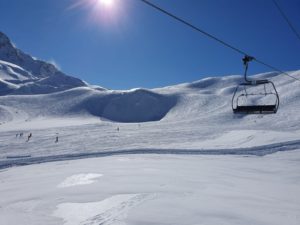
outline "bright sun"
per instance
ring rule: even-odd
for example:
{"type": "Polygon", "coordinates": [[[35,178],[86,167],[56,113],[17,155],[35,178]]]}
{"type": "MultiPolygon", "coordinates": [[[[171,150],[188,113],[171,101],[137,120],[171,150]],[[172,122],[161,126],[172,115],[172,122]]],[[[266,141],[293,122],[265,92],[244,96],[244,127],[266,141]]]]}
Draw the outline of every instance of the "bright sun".
{"type": "Polygon", "coordinates": [[[108,7],[111,7],[113,5],[114,1],[115,0],[97,0],[99,4],[104,5],[108,7]]]}

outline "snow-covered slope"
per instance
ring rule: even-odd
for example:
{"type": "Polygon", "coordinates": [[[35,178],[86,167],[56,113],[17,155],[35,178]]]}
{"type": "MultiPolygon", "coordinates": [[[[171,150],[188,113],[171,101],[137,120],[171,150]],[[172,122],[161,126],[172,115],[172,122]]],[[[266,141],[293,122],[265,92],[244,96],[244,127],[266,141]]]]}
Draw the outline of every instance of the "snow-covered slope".
{"type": "Polygon", "coordinates": [[[76,87],[87,86],[87,84],[79,79],[67,75],[58,70],[53,64],[38,60],[23,52],[15,47],[4,33],[0,32],[0,87],[5,87],[0,90],[0,95],[13,94],[39,94],[50,93],[65,90],[76,87]]]}
{"type": "MultiPolygon", "coordinates": [[[[281,74],[275,73],[258,74],[254,77],[260,79],[267,78],[275,82],[280,98],[280,106],[277,114],[261,115],[249,115],[233,114],[231,107],[232,94],[237,84],[242,81],[242,76],[211,77],[190,83],[149,90],[140,88],[126,91],[116,91],[95,87],[82,85],[81,81],[62,75],[55,67],[49,66],[49,70],[40,69],[38,73],[34,64],[49,65],[40,61],[36,61],[13,47],[7,38],[2,33],[2,57],[4,51],[9,53],[5,59],[12,62],[0,61],[0,73],[2,80],[0,84],[2,96],[0,96],[0,132],[3,132],[0,146],[11,149],[18,155],[24,148],[22,142],[15,142],[9,138],[17,133],[27,133],[38,128],[38,132],[42,137],[39,144],[30,142],[26,144],[26,153],[31,155],[47,157],[52,155],[81,153],[83,149],[88,149],[88,153],[95,153],[107,150],[142,150],[149,149],[188,150],[213,150],[226,152],[243,147],[245,151],[253,150],[253,146],[267,146],[268,152],[277,151],[283,142],[290,149],[297,147],[300,142],[298,137],[300,133],[300,95],[299,82],[281,74]],[[63,137],[64,142],[59,145],[53,145],[49,138],[50,134],[60,133],[63,137]],[[20,59],[25,59],[32,63],[22,64],[20,59]],[[34,93],[46,93],[50,90],[56,92],[47,94],[31,94],[34,93]],[[49,147],[53,148],[51,152],[43,151],[49,147]],[[125,131],[115,134],[117,128],[125,131]],[[6,50],[8,45],[12,52],[6,50]],[[142,125],[135,123],[148,122],[142,125]],[[28,71],[31,66],[35,69],[28,71]],[[74,135],[76,140],[74,145],[74,135]]],[[[292,76],[300,77],[300,71],[289,72],[292,76]]],[[[8,149],[0,153],[5,158],[10,153],[8,149]]],[[[260,153],[254,148],[255,154],[265,154],[266,150],[260,153]]]]}
{"type": "MultiPolygon", "coordinates": [[[[82,115],[89,116],[95,116],[104,119],[119,122],[143,122],[161,120],[177,122],[184,121],[198,121],[205,124],[216,125],[226,123],[229,127],[239,123],[245,117],[245,123],[250,122],[246,119],[252,116],[233,115],[231,107],[231,100],[233,92],[237,84],[242,78],[239,76],[222,77],[206,78],[202,80],[188,84],[184,84],[151,90],[143,89],[135,89],[127,91],[119,91],[99,90],[88,87],[80,87],[46,95],[9,95],[0,97],[0,106],[10,108],[11,112],[20,112],[24,111],[27,117],[23,119],[31,120],[38,117],[55,117],[78,116],[82,115]]],[[[263,78],[268,77],[276,83],[280,98],[280,107],[277,114],[265,116],[260,120],[267,124],[278,125],[277,127],[285,128],[286,120],[298,121],[300,116],[297,112],[300,108],[299,104],[300,92],[297,81],[291,79],[280,74],[272,73],[256,75],[257,78],[263,78]]],[[[3,117],[5,121],[9,121],[15,116],[12,114],[6,119],[3,117]]],[[[295,77],[300,75],[299,71],[291,72],[295,77]]],[[[15,88],[13,85],[8,88],[15,88]]],[[[3,85],[5,90],[7,87],[3,85]]]]}
{"type": "MultiPolygon", "coordinates": [[[[276,84],[280,98],[280,106],[277,114],[261,115],[233,114],[231,107],[232,94],[237,84],[242,80],[242,76],[212,77],[189,83],[149,90],[145,89],[136,89],[125,91],[112,91],[96,86],[87,85],[80,80],[65,75],[56,69],[53,65],[36,60],[14,48],[6,37],[0,32],[0,124],[0,221],[6,225],[21,224],[101,224],[105,225],[136,224],[140,225],[149,224],[247,224],[264,225],[299,224],[300,181],[299,177],[300,143],[300,93],[299,82],[277,73],[258,74],[257,78],[268,78],[276,84]],[[29,165],[25,167],[8,168],[16,165],[29,165]],[[85,159],[104,156],[105,158],[85,159]]],[[[300,71],[288,72],[299,79],[300,71]]]]}
{"type": "MultiPolygon", "coordinates": [[[[191,152],[221,154],[256,154],[261,155],[283,150],[290,150],[300,147],[300,100],[300,91],[298,82],[280,74],[270,73],[255,76],[261,78],[267,77],[276,83],[281,102],[279,110],[276,114],[260,115],[249,115],[233,114],[231,107],[232,93],[236,84],[243,78],[239,76],[234,76],[207,78],[195,82],[151,90],[141,89],[136,89],[125,91],[96,90],[89,87],[80,87],[56,93],[41,95],[9,95],[0,97],[0,117],[1,121],[0,130],[2,137],[0,144],[4,150],[0,153],[5,161],[6,156],[28,154],[32,157],[46,157],[37,159],[37,161],[52,160],[58,159],[57,155],[65,155],[61,158],[89,156],[95,156],[107,151],[126,153],[134,151],[139,152],[160,152],[164,149],[168,152],[191,152]],[[27,135],[31,132],[39,136],[24,145],[25,137],[15,139],[15,134],[21,132],[27,135]],[[54,144],[53,138],[58,132],[61,140],[59,145],[54,144]]],[[[289,73],[296,77],[300,75],[299,71],[289,73]]]]}
{"type": "MultiPolygon", "coordinates": [[[[127,91],[110,91],[100,87],[93,87],[78,79],[65,75],[53,65],[33,58],[14,47],[6,35],[0,32],[0,96],[0,105],[2,122],[13,121],[16,117],[21,120],[32,120],[36,118],[47,117],[92,116],[98,117],[104,120],[109,120],[117,122],[143,122],[163,120],[176,122],[187,121],[199,122],[212,125],[225,124],[232,126],[240,123],[236,118],[243,118],[243,116],[233,115],[231,111],[231,96],[237,84],[242,80],[240,76],[213,77],[204,79],[191,83],[150,90],[144,89],[135,89],[127,91]]],[[[299,116],[292,113],[299,109],[299,90],[297,81],[276,73],[257,74],[257,78],[267,78],[275,82],[280,96],[280,106],[278,114],[265,117],[262,121],[266,124],[276,121],[271,124],[283,124],[289,114],[293,115],[292,120],[298,120],[299,116]]],[[[299,71],[294,71],[290,74],[299,77],[299,71]]]]}
{"type": "Polygon", "coordinates": [[[175,104],[177,100],[176,96],[156,93],[149,90],[139,89],[128,91],[101,91],[86,87],[82,87],[47,95],[28,95],[24,96],[14,95],[2,96],[0,106],[7,108],[12,114],[4,120],[3,122],[13,120],[15,112],[26,114],[26,118],[22,118],[25,120],[31,120],[38,117],[52,117],[85,116],[96,116],[105,119],[120,122],[140,122],[153,121],[162,119],[175,104]]]}

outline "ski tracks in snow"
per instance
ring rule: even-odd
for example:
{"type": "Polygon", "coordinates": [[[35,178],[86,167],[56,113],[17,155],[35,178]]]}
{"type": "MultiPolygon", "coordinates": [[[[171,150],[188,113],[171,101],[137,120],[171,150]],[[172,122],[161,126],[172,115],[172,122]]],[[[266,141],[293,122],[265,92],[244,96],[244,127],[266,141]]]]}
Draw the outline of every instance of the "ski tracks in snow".
{"type": "Polygon", "coordinates": [[[147,154],[160,154],[195,155],[248,155],[263,156],[274,153],[282,151],[288,151],[300,149],[300,140],[293,141],[283,142],[266,145],[250,147],[240,148],[218,149],[151,149],[128,149],[111,151],[107,151],[84,153],[65,154],[59,155],[55,155],[34,157],[18,158],[19,157],[10,158],[6,158],[6,160],[0,160],[0,169],[9,168],[7,167],[35,164],[49,162],[71,160],[86,158],[101,157],[120,155],[147,154]]]}
{"type": "Polygon", "coordinates": [[[141,204],[145,201],[153,199],[155,196],[155,194],[149,194],[142,193],[138,194],[125,194],[115,195],[98,202],[76,203],[62,203],[58,205],[56,211],[52,214],[55,216],[63,219],[66,225],[125,225],[126,223],[124,222],[130,210],[141,204]]]}

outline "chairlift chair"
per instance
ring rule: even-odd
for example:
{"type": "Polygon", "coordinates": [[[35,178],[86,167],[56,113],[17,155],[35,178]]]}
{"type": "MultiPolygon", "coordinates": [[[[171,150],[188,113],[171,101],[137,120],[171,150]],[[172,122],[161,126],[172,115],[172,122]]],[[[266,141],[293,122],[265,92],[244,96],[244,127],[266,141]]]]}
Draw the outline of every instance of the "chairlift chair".
{"type": "Polygon", "coordinates": [[[248,63],[255,58],[246,55],[243,59],[243,61],[245,68],[244,79],[245,81],[237,86],[234,92],[232,99],[232,108],[234,113],[259,114],[276,113],[278,109],[279,105],[279,96],[274,84],[274,83],[266,79],[262,80],[249,80],[247,77],[248,63]]]}

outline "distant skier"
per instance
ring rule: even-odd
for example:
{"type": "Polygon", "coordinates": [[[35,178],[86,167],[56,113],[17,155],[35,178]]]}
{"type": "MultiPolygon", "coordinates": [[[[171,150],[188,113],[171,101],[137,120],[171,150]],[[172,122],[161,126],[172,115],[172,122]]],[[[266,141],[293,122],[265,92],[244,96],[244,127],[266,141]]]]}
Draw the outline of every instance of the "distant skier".
{"type": "Polygon", "coordinates": [[[23,137],[23,132],[18,135],[21,137],[23,137]]]}
{"type": "Polygon", "coordinates": [[[117,129],[118,133],[120,129],[118,126],[117,129]]]}
{"type": "Polygon", "coordinates": [[[58,143],[58,136],[56,136],[55,143],[58,143]]]}
{"type": "Polygon", "coordinates": [[[27,143],[29,141],[32,136],[32,134],[31,132],[28,136],[27,143]]]}
{"type": "Polygon", "coordinates": [[[18,134],[16,134],[16,139],[18,136],[18,134]]]}

